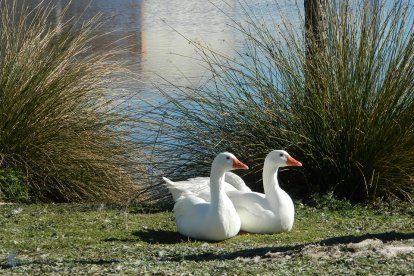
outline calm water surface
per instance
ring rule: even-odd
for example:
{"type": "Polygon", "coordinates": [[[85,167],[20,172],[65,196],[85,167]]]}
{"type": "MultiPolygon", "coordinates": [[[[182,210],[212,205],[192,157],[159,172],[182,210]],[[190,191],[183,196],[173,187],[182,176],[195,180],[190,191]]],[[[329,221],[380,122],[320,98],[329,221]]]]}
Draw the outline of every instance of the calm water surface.
{"type": "MultiPolygon", "coordinates": [[[[280,22],[282,17],[299,24],[296,6],[303,8],[303,0],[179,0],[72,0],[67,16],[85,20],[99,13],[108,20],[98,32],[109,33],[100,39],[93,47],[99,51],[105,51],[109,48],[104,46],[118,47],[128,49],[126,53],[116,57],[127,62],[143,83],[140,87],[134,87],[150,96],[154,89],[150,82],[159,82],[159,76],[177,85],[197,84],[202,81],[207,73],[197,60],[198,56],[193,48],[184,37],[203,42],[219,52],[231,57],[235,50],[243,49],[243,37],[232,26],[231,18],[243,22],[245,16],[241,2],[249,6],[253,13],[268,22],[276,23],[280,22]]],[[[56,19],[64,21],[61,17],[62,9],[71,1],[67,0],[45,0],[52,2],[56,7],[56,19]]],[[[17,0],[27,4],[36,5],[43,0],[17,0]]]]}
{"type": "MultiPolygon", "coordinates": [[[[219,52],[232,56],[234,50],[241,49],[243,45],[242,37],[231,25],[230,17],[242,21],[244,16],[239,0],[215,0],[211,1],[197,0],[124,0],[120,1],[112,0],[73,0],[67,15],[87,19],[99,13],[109,20],[99,31],[103,33],[109,33],[96,42],[95,48],[99,51],[104,51],[106,46],[128,48],[127,52],[118,58],[126,61],[143,82],[142,86],[133,88],[142,90],[150,95],[153,90],[151,82],[156,81],[159,76],[176,84],[199,83],[206,75],[206,71],[196,60],[198,56],[193,47],[182,36],[203,42],[219,52]]],[[[288,16],[292,11],[296,1],[280,1],[281,12],[274,7],[274,0],[260,0],[256,1],[244,1],[263,19],[280,18],[282,12],[288,16]]],[[[67,0],[52,1],[56,7],[56,17],[58,21],[63,20],[61,17],[62,9],[70,2],[67,0]]],[[[35,6],[41,0],[21,0],[35,6]]],[[[297,5],[302,6],[301,1],[297,5]]]]}

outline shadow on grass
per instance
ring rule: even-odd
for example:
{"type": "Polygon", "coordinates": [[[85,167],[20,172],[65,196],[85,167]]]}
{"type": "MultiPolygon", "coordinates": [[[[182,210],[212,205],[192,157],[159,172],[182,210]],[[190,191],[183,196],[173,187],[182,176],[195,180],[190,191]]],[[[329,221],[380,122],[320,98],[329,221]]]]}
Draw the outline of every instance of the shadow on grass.
{"type": "Polygon", "coordinates": [[[139,239],[145,242],[153,244],[170,244],[181,243],[187,241],[193,241],[192,239],[188,239],[188,238],[181,235],[177,232],[173,231],[160,230],[148,229],[149,230],[141,231],[137,231],[132,233],[132,235],[139,237],[139,239]]]}
{"type": "Polygon", "coordinates": [[[176,261],[180,262],[184,260],[194,261],[199,262],[205,261],[222,260],[233,260],[239,258],[252,258],[258,256],[264,256],[269,253],[287,253],[291,254],[299,252],[303,249],[305,245],[291,245],[293,246],[286,245],[288,246],[270,247],[264,247],[248,249],[231,252],[219,254],[210,252],[210,253],[197,254],[193,254],[184,256],[180,256],[174,257],[169,260],[176,261]]]}
{"type": "Polygon", "coordinates": [[[196,241],[192,239],[181,235],[177,232],[173,231],[162,230],[146,229],[148,230],[136,231],[130,234],[134,237],[128,238],[120,238],[112,237],[106,238],[101,241],[106,242],[116,242],[127,243],[143,241],[149,244],[173,244],[185,242],[190,241],[196,241]]]}
{"type": "Polygon", "coordinates": [[[5,269],[3,270],[12,269],[16,267],[22,267],[30,265],[51,266],[58,266],[64,264],[86,265],[104,265],[120,263],[120,261],[116,259],[112,259],[106,260],[102,259],[94,260],[88,260],[82,259],[84,260],[72,260],[60,261],[36,260],[28,262],[26,261],[20,262],[19,260],[14,266],[6,265],[0,265],[0,269],[5,269]]]}
{"type": "Polygon", "coordinates": [[[393,231],[391,232],[380,233],[374,234],[366,234],[359,236],[352,235],[346,236],[334,237],[322,240],[318,243],[317,244],[322,246],[327,245],[325,246],[330,246],[339,244],[354,243],[358,243],[364,240],[369,239],[378,239],[382,241],[382,242],[386,242],[398,240],[414,239],[414,233],[401,233],[393,231]]]}
{"type": "Polygon", "coordinates": [[[119,238],[111,237],[109,238],[104,239],[101,241],[106,242],[117,242],[126,243],[139,242],[139,239],[134,237],[132,238],[119,238]]]}
{"type": "Polygon", "coordinates": [[[120,263],[120,261],[116,259],[112,259],[106,260],[100,259],[98,260],[76,260],[68,261],[68,263],[72,263],[84,265],[90,264],[99,265],[112,264],[116,263],[120,263]]]}
{"type": "Polygon", "coordinates": [[[329,238],[313,243],[307,243],[296,245],[277,246],[271,247],[273,246],[255,248],[236,251],[222,254],[212,253],[194,254],[170,258],[171,261],[180,261],[184,260],[197,261],[228,260],[232,260],[238,258],[253,258],[257,256],[264,257],[270,253],[280,253],[291,254],[300,253],[300,251],[308,245],[330,246],[334,245],[352,243],[358,243],[367,239],[378,239],[384,242],[394,241],[397,240],[414,239],[414,233],[385,232],[387,233],[370,234],[366,234],[359,236],[355,236],[353,235],[329,238]]]}
{"type": "MultiPolygon", "coordinates": [[[[179,233],[174,231],[159,230],[147,229],[149,230],[142,231],[138,231],[131,233],[134,235],[138,237],[142,241],[152,244],[173,244],[187,242],[196,242],[198,241],[205,242],[207,241],[194,239],[180,234],[179,233]]],[[[212,244],[216,243],[220,243],[220,241],[208,241],[208,243],[212,244]]]]}

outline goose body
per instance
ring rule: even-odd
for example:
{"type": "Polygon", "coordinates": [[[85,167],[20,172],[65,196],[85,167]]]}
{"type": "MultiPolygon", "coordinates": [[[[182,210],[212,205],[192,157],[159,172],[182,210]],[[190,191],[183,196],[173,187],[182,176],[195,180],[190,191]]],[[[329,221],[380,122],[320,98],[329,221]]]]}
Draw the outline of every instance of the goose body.
{"type": "MultiPolygon", "coordinates": [[[[195,178],[191,178],[187,180],[181,181],[176,182],[168,181],[164,178],[167,184],[167,187],[172,196],[175,202],[183,193],[187,193],[190,191],[206,201],[210,201],[210,177],[197,177],[195,178]]],[[[251,192],[251,190],[245,183],[240,176],[231,172],[226,172],[224,175],[224,181],[222,184],[223,189],[227,194],[231,191],[240,191],[251,192]]]]}
{"type": "MultiPolygon", "coordinates": [[[[263,170],[263,176],[264,194],[251,191],[244,183],[241,179],[237,179],[244,184],[238,183],[235,188],[232,180],[227,180],[224,185],[226,193],[233,204],[241,220],[241,230],[253,233],[272,233],[289,231],[292,229],[294,220],[294,207],[292,199],[284,190],[280,188],[277,177],[278,169],[285,166],[301,166],[301,163],[290,156],[286,151],[280,150],[274,150],[268,154],[265,160],[263,170]]],[[[204,185],[208,185],[210,179],[206,178],[197,178],[188,180],[197,188],[192,191],[188,182],[186,184],[188,189],[195,193],[199,193],[205,200],[209,200],[209,196],[206,192],[207,190],[204,185]]],[[[181,189],[181,182],[176,182],[174,188],[177,191],[181,189]]]]}
{"type": "Polygon", "coordinates": [[[225,172],[235,169],[247,169],[248,167],[237,159],[233,154],[225,152],[217,155],[212,164],[209,182],[209,201],[207,201],[195,193],[188,189],[180,188],[179,192],[174,187],[175,183],[166,178],[163,178],[175,198],[174,213],[175,211],[177,229],[180,234],[196,239],[215,241],[220,241],[235,236],[239,232],[241,223],[238,215],[231,201],[224,190],[224,184],[225,172]]]}

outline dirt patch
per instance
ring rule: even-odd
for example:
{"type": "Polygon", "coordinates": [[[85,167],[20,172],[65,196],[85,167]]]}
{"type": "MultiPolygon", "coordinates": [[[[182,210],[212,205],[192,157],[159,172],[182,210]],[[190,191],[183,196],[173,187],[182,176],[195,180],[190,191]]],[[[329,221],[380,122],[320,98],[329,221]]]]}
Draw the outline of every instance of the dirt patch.
{"type": "Polygon", "coordinates": [[[310,245],[306,246],[301,250],[300,254],[303,256],[308,256],[314,258],[334,257],[351,256],[365,256],[375,254],[380,254],[386,257],[394,257],[400,254],[406,254],[414,252],[414,240],[396,241],[385,243],[378,239],[367,239],[357,243],[342,244],[329,246],[317,245],[310,245]]]}
{"type": "Polygon", "coordinates": [[[384,242],[378,239],[366,239],[357,243],[352,243],[331,245],[309,244],[298,250],[282,252],[269,252],[261,256],[256,256],[252,258],[243,258],[239,257],[238,259],[247,262],[255,262],[276,259],[281,260],[285,259],[286,260],[296,257],[308,257],[318,259],[324,259],[344,257],[369,256],[370,255],[382,255],[383,257],[390,258],[403,254],[414,253],[414,239],[399,241],[384,242]]]}

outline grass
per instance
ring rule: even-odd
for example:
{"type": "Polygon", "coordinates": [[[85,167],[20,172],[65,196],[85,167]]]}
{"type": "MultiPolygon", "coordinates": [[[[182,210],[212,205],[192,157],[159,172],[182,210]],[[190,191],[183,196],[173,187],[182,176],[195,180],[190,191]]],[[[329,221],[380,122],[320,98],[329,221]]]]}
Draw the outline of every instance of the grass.
{"type": "Polygon", "coordinates": [[[12,169],[0,169],[0,201],[3,202],[11,201],[18,202],[29,202],[29,194],[27,186],[25,184],[26,182],[24,178],[24,174],[20,172],[16,171],[12,169]]]}
{"type": "Polygon", "coordinates": [[[288,233],[265,235],[246,234],[218,243],[189,240],[175,231],[174,213],[135,207],[119,207],[107,205],[44,205],[15,205],[0,205],[0,273],[51,274],[115,273],[206,274],[271,274],[288,275],[301,273],[314,274],[346,273],[351,274],[406,274],[413,270],[414,251],[394,255],[384,255],[380,249],[392,245],[414,249],[412,223],[413,207],[370,208],[355,206],[334,210],[327,208],[316,208],[297,204],[296,209],[296,219],[293,230],[288,233]],[[359,251],[350,245],[367,239],[377,239],[383,242],[382,245],[359,251]],[[9,267],[7,257],[10,252],[15,252],[15,268],[9,267]]]}
{"type": "Polygon", "coordinates": [[[325,10],[325,24],[322,48],[319,43],[305,42],[303,37],[305,25],[301,6],[292,12],[299,21],[279,20],[275,18],[274,23],[264,22],[246,6],[243,22],[233,21],[234,28],[245,37],[245,47],[235,52],[233,56],[226,56],[201,43],[190,41],[199,53],[201,62],[205,67],[210,79],[205,84],[189,87],[172,86],[159,88],[168,102],[153,113],[148,128],[152,129],[157,146],[154,151],[159,170],[173,179],[180,179],[208,173],[209,165],[214,155],[225,150],[232,152],[251,168],[245,177],[253,187],[260,190],[262,164],[267,153],[274,149],[285,149],[303,163],[303,168],[281,175],[289,193],[305,198],[314,193],[324,193],[332,191],[338,197],[364,202],[380,198],[396,198],[412,201],[414,189],[414,100],[413,93],[414,23],[411,16],[414,9],[403,1],[374,1],[370,7],[363,5],[363,1],[353,4],[349,1],[333,1],[325,10]]]}
{"type": "MultiPolygon", "coordinates": [[[[99,36],[96,31],[103,22],[98,15],[86,22],[78,22],[74,19],[63,20],[57,24],[53,23],[54,9],[52,5],[43,4],[29,8],[26,4],[18,5],[16,1],[0,0],[0,173],[11,171],[22,174],[21,181],[28,192],[30,201],[90,201],[95,200],[124,201],[132,197],[147,174],[142,164],[143,155],[138,144],[131,139],[138,127],[135,116],[127,102],[134,96],[133,92],[113,88],[115,83],[120,86],[126,81],[123,77],[128,74],[120,62],[114,60],[117,50],[109,51],[104,53],[91,50],[90,46],[99,36]]],[[[0,182],[0,191],[9,189],[4,182],[0,182]]],[[[61,12],[64,19],[67,7],[61,12]]],[[[9,200],[19,200],[16,198],[5,198],[9,200]]]]}

